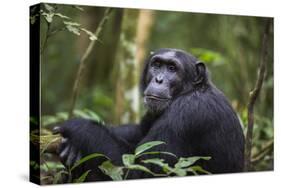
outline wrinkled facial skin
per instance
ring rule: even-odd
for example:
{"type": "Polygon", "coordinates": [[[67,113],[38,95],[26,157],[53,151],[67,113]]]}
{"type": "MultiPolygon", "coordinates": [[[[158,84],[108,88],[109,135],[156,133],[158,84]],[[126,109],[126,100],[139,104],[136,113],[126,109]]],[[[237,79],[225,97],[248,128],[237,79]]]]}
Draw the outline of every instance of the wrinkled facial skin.
{"type": "Polygon", "coordinates": [[[148,65],[148,69],[146,78],[148,83],[146,88],[144,91],[144,103],[150,112],[156,113],[160,113],[166,109],[172,101],[176,94],[179,93],[182,88],[182,83],[184,71],[183,65],[181,63],[178,58],[176,58],[174,52],[167,52],[165,53],[156,55],[151,58],[148,65]]]}

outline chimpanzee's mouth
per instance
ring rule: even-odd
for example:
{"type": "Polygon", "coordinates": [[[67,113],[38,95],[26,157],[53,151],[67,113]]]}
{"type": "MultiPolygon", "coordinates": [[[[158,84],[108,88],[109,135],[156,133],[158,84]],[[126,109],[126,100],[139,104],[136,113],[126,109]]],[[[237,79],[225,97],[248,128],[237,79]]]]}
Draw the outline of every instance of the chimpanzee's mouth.
{"type": "Polygon", "coordinates": [[[170,100],[170,98],[163,97],[152,95],[145,95],[145,98],[153,100],[157,100],[164,101],[170,100]]]}

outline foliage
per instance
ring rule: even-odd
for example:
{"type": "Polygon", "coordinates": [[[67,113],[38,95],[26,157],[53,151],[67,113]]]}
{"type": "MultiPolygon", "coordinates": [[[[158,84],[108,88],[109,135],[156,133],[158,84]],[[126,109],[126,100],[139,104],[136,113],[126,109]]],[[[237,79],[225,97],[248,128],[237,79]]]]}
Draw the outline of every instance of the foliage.
{"type": "MultiPolygon", "coordinates": [[[[269,170],[272,168],[273,162],[273,146],[267,148],[270,143],[273,142],[274,134],[273,126],[273,121],[272,119],[256,115],[254,116],[255,120],[253,134],[253,142],[252,151],[253,155],[252,156],[252,160],[255,160],[256,157],[263,153],[265,149],[267,153],[260,159],[257,161],[255,161],[253,165],[254,165],[252,170],[258,171],[265,170],[269,170]]],[[[247,121],[248,117],[247,110],[245,108],[239,116],[243,129],[245,135],[246,134],[247,126],[247,121]]]]}
{"type": "MultiPolygon", "coordinates": [[[[159,154],[168,155],[177,158],[174,154],[168,152],[156,151],[151,151],[152,148],[165,143],[160,141],[151,141],[153,142],[148,142],[141,145],[136,148],[134,154],[123,154],[122,158],[123,166],[117,166],[112,163],[111,159],[106,156],[102,154],[96,153],[91,154],[82,158],[78,161],[71,167],[69,169],[65,169],[64,166],[58,163],[50,162],[45,162],[40,166],[41,170],[49,172],[53,170],[54,174],[52,178],[50,175],[41,177],[46,178],[52,179],[54,184],[58,183],[63,174],[70,177],[68,178],[69,182],[74,182],[76,183],[85,181],[87,177],[91,170],[85,171],[79,178],[75,179],[71,178],[71,174],[76,168],[90,160],[97,158],[104,158],[106,159],[99,167],[103,173],[109,176],[113,180],[122,180],[126,179],[128,175],[131,170],[144,171],[142,172],[148,173],[156,177],[179,176],[193,175],[204,174],[211,174],[195,163],[200,160],[209,160],[211,157],[200,157],[200,156],[184,158],[183,157],[179,158],[174,166],[169,166],[169,164],[163,159],[155,157],[155,154],[159,154]],[[159,166],[163,170],[163,174],[158,174],[154,172],[145,165],[152,164],[159,166]],[[154,153],[154,158],[147,158],[141,161],[141,163],[135,163],[141,156],[147,155],[149,156],[154,153]]],[[[30,164],[32,164],[34,168],[38,168],[38,165],[34,162],[30,164]]]]}
{"type": "MultiPolygon", "coordinates": [[[[211,77],[216,86],[223,91],[240,117],[245,132],[247,128],[247,113],[246,108],[248,101],[249,91],[253,88],[256,78],[256,74],[260,56],[261,43],[260,39],[263,31],[263,19],[258,17],[189,13],[177,12],[154,11],[154,22],[144,50],[145,55],[158,48],[165,47],[179,48],[190,52],[206,63],[211,77]]],[[[40,20],[41,47],[45,46],[44,54],[41,58],[42,116],[43,137],[41,143],[41,153],[43,161],[39,164],[31,163],[34,168],[42,167],[42,175],[48,178],[43,181],[58,182],[60,178],[69,172],[62,171],[49,164],[51,170],[47,169],[45,163],[57,161],[54,156],[45,152],[45,148],[52,144],[53,137],[49,136],[52,125],[66,120],[69,107],[69,101],[75,73],[80,62],[81,51],[90,40],[97,40],[96,36],[92,34],[106,9],[102,7],[91,7],[49,4],[44,3],[39,14],[34,14],[30,17],[31,25],[40,20]],[[48,39],[48,43],[43,42],[48,39]]],[[[117,84],[117,79],[120,75],[115,73],[117,68],[122,62],[116,61],[118,46],[124,45],[120,39],[120,31],[123,15],[122,10],[114,9],[112,17],[101,34],[102,43],[98,43],[94,49],[95,53],[89,57],[89,67],[83,79],[81,94],[78,99],[77,109],[74,113],[75,117],[81,117],[94,120],[112,122],[116,109],[121,108],[117,103],[116,88],[123,87],[117,84]]],[[[274,128],[273,121],[273,88],[274,84],[273,69],[273,31],[270,35],[269,58],[267,72],[261,94],[256,104],[253,146],[253,157],[259,155],[268,144],[273,142],[273,132],[274,128]]],[[[120,180],[125,177],[130,167],[145,171],[145,165],[154,164],[166,170],[164,176],[175,174],[182,175],[186,173],[194,174],[193,168],[196,173],[200,173],[200,167],[192,166],[182,168],[170,167],[160,158],[153,158],[153,156],[161,154],[157,151],[146,151],[140,152],[140,154],[152,157],[142,162],[140,166],[133,166],[139,158],[136,154],[127,154],[123,156],[123,166],[114,166],[109,159],[101,166],[106,174],[111,174],[112,179],[120,180]]],[[[265,156],[254,164],[254,170],[273,170],[273,147],[271,146],[265,156]]],[[[31,134],[33,141],[38,143],[40,139],[36,134],[31,134]]],[[[89,172],[85,172],[81,178],[74,181],[83,181],[89,172]]],[[[38,125],[38,120],[31,118],[31,122],[38,125]]],[[[174,154],[162,152],[162,155],[172,155],[174,154]]],[[[186,164],[186,160],[180,158],[183,164],[186,164]]]]}
{"type": "Polygon", "coordinates": [[[217,66],[221,65],[225,63],[225,60],[222,54],[221,53],[206,49],[202,48],[192,48],[191,51],[191,53],[197,57],[202,61],[205,63],[212,64],[213,66],[217,66]]]}
{"type": "MultiPolygon", "coordinates": [[[[92,32],[81,26],[82,25],[72,20],[73,19],[68,16],[64,15],[63,13],[57,12],[58,6],[59,5],[52,5],[44,3],[41,10],[40,9],[40,14],[46,21],[49,26],[57,16],[63,24],[59,29],[52,31],[54,33],[60,30],[62,30],[66,29],[70,32],[74,34],[79,36],[81,31],[85,32],[89,37],[90,40],[97,40],[97,37],[92,32]]],[[[78,9],[79,10],[83,10],[81,7],[77,8],[77,6],[74,7],[78,9]]]]}
{"type": "MultiPolygon", "coordinates": [[[[56,161],[53,154],[49,153],[48,150],[52,150],[52,148],[57,148],[57,146],[61,141],[61,135],[53,135],[51,131],[48,129],[49,127],[67,120],[67,112],[59,112],[52,116],[50,115],[41,117],[42,126],[40,130],[40,134],[37,134],[39,130],[35,130],[31,132],[30,139],[33,144],[40,146],[40,155],[41,161],[39,165],[35,161],[31,161],[31,165],[34,169],[38,169],[40,166],[41,176],[41,181],[45,184],[46,182],[56,184],[61,183],[64,178],[70,174],[72,170],[76,168],[79,165],[90,159],[103,156],[100,154],[96,154],[90,155],[82,159],[74,166],[70,169],[65,169],[63,165],[56,161]]],[[[75,110],[74,113],[75,117],[79,117],[96,121],[101,122],[101,120],[97,114],[92,111],[88,109],[82,110],[75,110]]],[[[90,171],[86,171],[78,178],[72,181],[77,183],[82,182],[85,180],[90,171]]],[[[35,118],[31,118],[31,122],[36,122],[35,118]]]]}
{"type": "Polygon", "coordinates": [[[99,167],[103,172],[109,176],[114,180],[119,180],[126,179],[129,173],[129,171],[133,170],[142,171],[146,173],[150,174],[154,176],[159,176],[163,177],[168,176],[184,176],[188,175],[188,172],[192,172],[194,175],[198,175],[198,173],[207,174],[210,174],[199,166],[193,165],[199,160],[209,160],[211,157],[197,157],[179,158],[177,163],[172,167],[167,163],[165,163],[165,160],[160,158],[147,158],[136,164],[137,159],[144,155],[157,154],[169,155],[178,158],[173,154],[168,152],[156,151],[147,151],[154,147],[166,143],[159,141],[151,141],[153,142],[148,142],[141,145],[136,148],[134,154],[125,154],[122,156],[123,166],[116,166],[109,160],[105,161],[99,167]],[[153,164],[158,166],[162,168],[164,174],[158,174],[152,171],[144,164],[153,164]],[[124,171],[127,172],[123,178],[124,171]]]}
{"type": "MultiPolygon", "coordinates": [[[[59,112],[54,115],[48,115],[42,116],[42,126],[44,127],[55,124],[65,121],[68,119],[68,113],[66,112],[59,112]]],[[[79,110],[77,109],[75,110],[74,111],[74,118],[82,118],[91,120],[99,122],[102,122],[101,118],[94,112],[88,109],[79,110]]]]}

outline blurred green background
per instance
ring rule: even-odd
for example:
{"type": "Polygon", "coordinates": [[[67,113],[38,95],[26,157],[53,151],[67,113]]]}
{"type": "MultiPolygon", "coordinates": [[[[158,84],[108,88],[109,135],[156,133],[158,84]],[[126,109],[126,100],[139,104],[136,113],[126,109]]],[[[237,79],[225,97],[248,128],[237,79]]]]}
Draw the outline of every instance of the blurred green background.
{"type": "MultiPolygon", "coordinates": [[[[86,61],[86,68],[83,74],[75,107],[77,116],[91,117],[96,116],[105,122],[113,124],[137,122],[144,112],[141,96],[138,92],[139,75],[146,57],[154,50],[160,48],[178,48],[189,52],[206,63],[213,83],[226,95],[239,116],[245,130],[247,122],[247,104],[249,100],[249,93],[254,87],[256,81],[262,43],[262,36],[264,29],[264,18],[258,17],[178,12],[113,8],[104,26],[89,57],[86,61]]],[[[46,127],[60,119],[65,119],[70,108],[73,85],[81,58],[90,42],[89,35],[81,30],[83,27],[94,34],[103,16],[106,8],[100,7],[61,5],[50,4],[51,7],[41,7],[48,15],[40,16],[41,24],[41,45],[45,46],[41,56],[41,89],[42,114],[46,121],[42,124],[46,127]],[[51,17],[50,11],[57,13],[51,17]],[[64,22],[78,23],[78,25],[64,22]]],[[[255,119],[253,155],[257,154],[269,142],[273,140],[273,29],[271,29],[270,36],[269,55],[266,74],[262,89],[255,105],[255,119]]],[[[273,151],[271,151],[255,166],[253,170],[268,170],[273,169],[273,151]]]]}

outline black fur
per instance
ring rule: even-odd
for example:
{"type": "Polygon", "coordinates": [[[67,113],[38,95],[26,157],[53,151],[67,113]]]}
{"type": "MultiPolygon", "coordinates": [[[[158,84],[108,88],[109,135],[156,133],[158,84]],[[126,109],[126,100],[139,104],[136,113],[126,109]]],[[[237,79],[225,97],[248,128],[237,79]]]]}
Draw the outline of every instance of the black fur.
{"type": "MultiPolygon", "coordinates": [[[[98,123],[83,119],[76,119],[67,121],[57,129],[67,141],[60,147],[60,154],[63,162],[67,165],[71,165],[82,156],[85,156],[92,153],[102,153],[112,159],[114,164],[118,165],[122,165],[121,159],[123,154],[128,153],[133,153],[135,148],[139,145],[149,141],[163,141],[167,144],[158,146],[152,150],[167,151],[173,153],[179,157],[202,156],[208,156],[212,157],[210,161],[199,163],[203,168],[212,173],[226,173],[239,172],[243,171],[244,138],[240,123],[233,109],[222,92],[217,89],[210,81],[204,64],[191,55],[180,50],[172,49],[160,49],[149,57],[145,65],[141,80],[141,90],[143,94],[154,78],[148,73],[151,68],[151,60],[159,57],[158,61],[164,61],[172,59],[180,62],[183,74],[179,73],[181,80],[177,82],[177,86],[173,86],[171,79],[167,86],[175,88],[171,99],[166,107],[157,112],[148,110],[139,125],[122,125],[118,127],[103,126],[98,123]],[[63,153],[66,147],[73,148],[73,149],[63,153]]],[[[74,177],[79,177],[84,170],[92,169],[87,181],[109,180],[110,178],[103,174],[97,167],[105,158],[98,158],[84,165],[74,173],[74,177]]],[[[140,178],[151,177],[151,175],[138,171],[130,171],[128,178],[140,178]]],[[[165,155],[156,157],[164,158],[171,166],[176,162],[175,158],[165,155]]],[[[156,172],[160,172],[159,168],[148,165],[147,167],[156,172]]],[[[171,73],[164,72],[164,76],[171,73]]]]}

